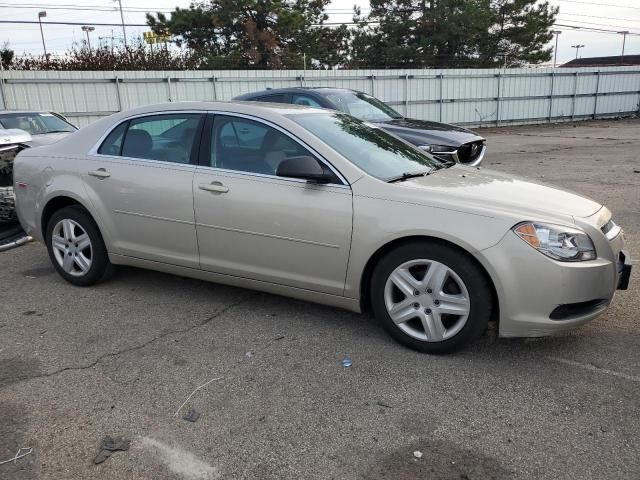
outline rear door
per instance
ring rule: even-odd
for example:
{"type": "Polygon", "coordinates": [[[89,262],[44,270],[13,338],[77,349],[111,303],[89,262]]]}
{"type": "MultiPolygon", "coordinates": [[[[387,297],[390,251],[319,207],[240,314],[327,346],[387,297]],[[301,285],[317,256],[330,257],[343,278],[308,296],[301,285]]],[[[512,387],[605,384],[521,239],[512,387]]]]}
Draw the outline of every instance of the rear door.
{"type": "Polygon", "coordinates": [[[89,196],[99,214],[101,221],[109,231],[113,253],[198,269],[199,265],[194,215],[192,185],[195,168],[196,149],[204,116],[200,113],[186,112],[149,115],[131,119],[122,123],[113,130],[94,154],[87,157],[92,163],[87,172],[83,172],[89,196]]]}
{"type": "Polygon", "coordinates": [[[284,159],[302,155],[313,156],[322,162],[320,158],[290,135],[272,125],[242,116],[220,115],[208,120],[203,133],[201,164],[194,175],[194,200],[201,267],[209,271],[339,295],[343,293],[352,230],[352,196],[350,187],[336,175],[334,182],[326,185],[312,184],[302,180],[278,177],[275,173],[278,165],[284,159]]]}

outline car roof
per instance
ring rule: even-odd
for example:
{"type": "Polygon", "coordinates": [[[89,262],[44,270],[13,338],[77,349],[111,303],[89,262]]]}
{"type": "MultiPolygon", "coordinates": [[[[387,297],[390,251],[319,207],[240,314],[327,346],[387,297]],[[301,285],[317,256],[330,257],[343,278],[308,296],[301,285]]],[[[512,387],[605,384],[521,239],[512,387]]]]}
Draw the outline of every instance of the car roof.
{"type": "Polygon", "coordinates": [[[79,153],[89,151],[101,137],[110,131],[119,123],[137,117],[157,114],[184,113],[207,113],[207,112],[236,114],[254,117],[278,124],[295,123],[288,117],[295,114],[325,115],[331,111],[303,106],[260,102],[244,102],[236,101],[218,102],[184,101],[147,105],[119,112],[95,121],[63,139],[48,146],[51,152],[59,151],[67,153],[74,152],[79,153]]]}
{"type": "Polygon", "coordinates": [[[52,113],[51,111],[43,110],[0,110],[0,115],[5,114],[33,114],[48,113],[52,113]]]}
{"type": "Polygon", "coordinates": [[[304,113],[322,113],[322,111],[311,107],[305,106],[286,104],[245,101],[214,101],[210,102],[192,101],[186,101],[182,102],[176,102],[148,105],[120,112],[112,116],[114,118],[118,116],[127,117],[144,114],[177,111],[220,111],[232,113],[251,114],[270,116],[272,115],[279,116],[304,113]]]}
{"type": "Polygon", "coordinates": [[[308,87],[300,86],[298,87],[290,87],[274,89],[268,89],[249,93],[234,97],[234,100],[245,100],[249,98],[253,98],[257,96],[297,92],[304,91],[314,92],[323,95],[334,93],[362,93],[353,89],[330,87],[308,87]]]}

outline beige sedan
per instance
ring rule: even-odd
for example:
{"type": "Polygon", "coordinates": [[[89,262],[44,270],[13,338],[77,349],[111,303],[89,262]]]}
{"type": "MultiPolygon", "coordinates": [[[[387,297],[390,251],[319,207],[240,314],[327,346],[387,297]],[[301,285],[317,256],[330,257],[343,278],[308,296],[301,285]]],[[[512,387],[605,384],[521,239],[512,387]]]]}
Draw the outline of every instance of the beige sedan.
{"type": "Polygon", "coordinates": [[[411,348],[433,353],[449,351],[480,337],[491,318],[498,321],[500,336],[543,336],[582,324],[600,314],[610,303],[617,288],[627,288],[630,266],[621,229],[612,221],[610,212],[599,203],[562,190],[496,172],[446,164],[371,125],[341,113],[285,105],[246,103],[176,103],[139,108],[105,118],[54,144],[26,150],[17,157],[14,171],[19,220],[28,233],[45,243],[59,275],[75,285],[89,286],[103,279],[115,264],[131,265],[299,298],[357,311],[371,310],[393,337],[411,348]]]}

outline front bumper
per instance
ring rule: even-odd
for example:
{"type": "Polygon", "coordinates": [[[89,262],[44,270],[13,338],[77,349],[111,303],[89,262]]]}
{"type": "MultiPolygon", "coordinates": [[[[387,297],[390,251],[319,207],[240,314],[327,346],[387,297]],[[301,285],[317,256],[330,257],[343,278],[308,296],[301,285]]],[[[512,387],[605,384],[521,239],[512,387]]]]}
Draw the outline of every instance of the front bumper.
{"type": "Polygon", "coordinates": [[[627,290],[629,285],[630,278],[632,266],[628,254],[624,252],[620,252],[620,255],[618,261],[618,276],[619,278],[617,288],[619,290],[627,290]]]}
{"type": "Polygon", "coordinates": [[[584,262],[559,262],[545,256],[528,245],[510,231],[500,243],[481,252],[492,274],[498,295],[500,315],[499,322],[499,336],[504,337],[538,337],[551,335],[584,324],[601,314],[610,304],[617,289],[627,288],[631,268],[629,256],[626,252],[622,233],[610,240],[602,235],[597,245],[598,259],[584,262]]]}

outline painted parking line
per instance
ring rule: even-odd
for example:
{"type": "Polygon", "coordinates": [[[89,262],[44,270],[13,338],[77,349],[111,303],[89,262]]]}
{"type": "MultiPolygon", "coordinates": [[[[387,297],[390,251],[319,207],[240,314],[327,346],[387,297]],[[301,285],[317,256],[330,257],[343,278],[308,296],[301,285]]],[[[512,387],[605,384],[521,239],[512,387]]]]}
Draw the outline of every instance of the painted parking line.
{"type": "Polygon", "coordinates": [[[545,358],[555,362],[573,366],[581,368],[587,370],[616,377],[621,378],[635,382],[640,382],[640,377],[623,373],[608,369],[597,367],[596,366],[562,358],[553,356],[546,356],[545,358]]]}

